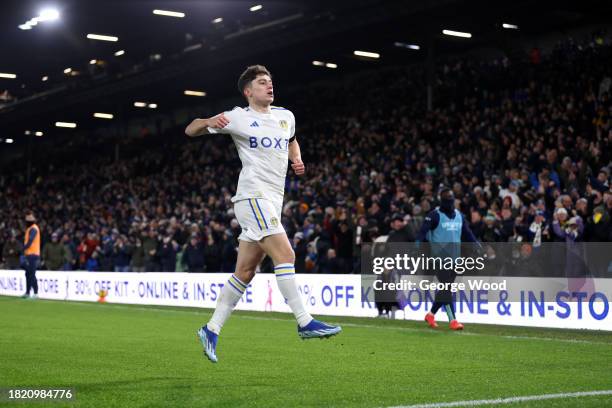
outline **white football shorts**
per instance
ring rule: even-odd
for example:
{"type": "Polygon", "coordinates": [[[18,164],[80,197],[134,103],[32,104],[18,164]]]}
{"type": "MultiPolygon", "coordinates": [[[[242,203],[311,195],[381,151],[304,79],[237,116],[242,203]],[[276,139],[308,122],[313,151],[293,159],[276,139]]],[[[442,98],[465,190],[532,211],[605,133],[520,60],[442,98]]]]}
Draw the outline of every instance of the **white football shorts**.
{"type": "Polygon", "coordinates": [[[267,236],[286,232],[281,222],[282,203],[276,204],[269,200],[258,198],[253,198],[238,201],[234,203],[234,213],[243,231],[237,239],[249,242],[258,242],[267,236]]]}

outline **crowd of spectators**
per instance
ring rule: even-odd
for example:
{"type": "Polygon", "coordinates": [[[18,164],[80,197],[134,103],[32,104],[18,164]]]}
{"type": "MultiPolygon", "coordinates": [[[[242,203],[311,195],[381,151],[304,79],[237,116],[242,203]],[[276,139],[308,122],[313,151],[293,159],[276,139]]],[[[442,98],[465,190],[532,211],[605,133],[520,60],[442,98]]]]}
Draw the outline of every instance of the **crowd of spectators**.
{"type": "MultiPolygon", "coordinates": [[[[443,62],[436,74],[434,110],[425,110],[424,67],[396,68],[357,77],[340,84],[312,86],[290,106],[298,119],[298,138],[308,173],[301,178],[288,174],[282,222],[295,249],[297,272],[324,273],[346,273],[358,271],[361,245],[390,234],[395,241],[413,240],[426,214],[437,206],[437,192],[441,184],[450,187],[475,236],[481,241],[541,243],[551,241],[612,241],[612,128],[611,123],[612,45],[602,36],[585,43],[561,42],[551,53],[514,60],[481,61],[470,58],[443,62]]],[[[35,211],[43,234],[43,268],[71,270],[136,271],[233,271],[237,255],[237,237],[240,231],[231,202],[241,164],[230,139],[217,135],[188,141],[179,128],[156,139],[132,142],[135,154],[117,160],[88,150],[86,162],[37,165],[34,183],[26,186],[17,174],[0,175],[0,244],[3,262],[7,268],[17,267],[24,226],[20,225],[25,208],[35,211]]]]}

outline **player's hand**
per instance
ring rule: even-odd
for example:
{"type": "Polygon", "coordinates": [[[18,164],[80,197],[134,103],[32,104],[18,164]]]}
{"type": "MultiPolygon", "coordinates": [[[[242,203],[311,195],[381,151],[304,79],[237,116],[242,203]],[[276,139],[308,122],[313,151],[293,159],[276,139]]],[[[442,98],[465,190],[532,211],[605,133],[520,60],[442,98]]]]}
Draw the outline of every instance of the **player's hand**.
{"type": "Polygon", "coordinates": [[[224,113],[221,113],[207,120],[207,126],[211,128],[217,129],[221,129],[225,127],[230,123],[228,119],[225,117],[224,113]]]}
{"type": "Polygon", "coordinates": [[[301,159],[296,159],[291,165],[296,175],[303,175],[305,172],[305,166],[301,159]]]}

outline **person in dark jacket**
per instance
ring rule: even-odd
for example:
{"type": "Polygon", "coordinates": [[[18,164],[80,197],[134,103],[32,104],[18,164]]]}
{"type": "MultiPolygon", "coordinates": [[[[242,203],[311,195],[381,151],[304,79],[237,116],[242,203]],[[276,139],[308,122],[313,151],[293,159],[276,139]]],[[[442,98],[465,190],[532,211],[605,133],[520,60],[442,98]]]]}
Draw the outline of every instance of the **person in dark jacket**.
{"type": "Polygon", "coordinates": [[[392,218],[391,225],[391,231],[389,232],[387,242],[415,242],[415,234],[410,225],[407,225],[404,218],[401,214],[394,214],[392,218]]]}
{"type": "Polygon", "coordinates": [[[68,250],[64,244],[59,241],[59,237],[58,233],[54,232],[51,237],[51,242],[49,242],[44,246],[42,256],[42,261],[46,270],[58,271],[62,269],[63,265],[67,262],[68,258],[68,250]]]}
{"type": "Polygon", "coordinates": [[[143,234],[142,243],[144,249],[145,259],[145,270],[148,272],[155,272],[159,271],[159,265],[158,258],[159,260],[158,247],[159,245],[156,231],[152,229],[147,234],[143,234]]]}
{"type": "Polygon", "coordinates": [[[333,248],[329,248],[324,258],[320,260],[319,267],[319,272],[326,274],[336,274],[345,272],[345,267],[341,260],[336,256],[336,252],[333,248]]]}
{"type": "Polygon", "coordinates": [[[96,247],[96,248],[92,253],[91,257],[86,261],[85,265],[85,269],[90,272],[100,271],[99,252],[99,247],[96,247]]]}
{"type": "Polygon", "coordinates": [[[304,238],[303,232],[296,232],[293,238],[293,247],[295,255],[295,270],[298,274],[307,272],[305,265],[307,254],[307,244],[304,238]]]}
{"type": "Polygon", "coordinates": [[[63,234],[61,241],[64,246],[66,250],[66,261],[62,266],[62,270],[66,271],[70,271],[75,269],[78,255],[76,246],[75,242],[71,239],[68,234],[63,234]]]}
{"type": "Polygon", "coordinates": [[[342,220],[337,226],[335,232],[335,245],[337,256],[345,269],[341,272],[348,273],[352,270],[352,265],[353,237],[353,231],[349,227],[347,220],[342,220]]]}
{"type": "Polygon", "coordinates": [[[131,258],[132,249],[129,245],[126,237],[122,235],[123,236],[118,237],[116,241],[113,246],[112,254],[112,258],[115,272],[128,272],[131,258]]]}
{"type": "Polygon", "coordinates": [[[8,241],[5,244],[2,249],[2,257],[5,263],[5,267],[8,269],[16,270],[20,269],[20,263],[19,258],[23,248],[22,244],[17,240],[17,235],[15,231],[11,231],[8,241]]]}
{"type": "Polygon", "coordinates": [[[593,209],[593,215],[587,218],[587,223],[585,229],[585,238],[592,242],[608,242],[612,241],[612,222],[609,214],[602,205],[593,209]]]}
{"type": "Polygon", "coordinates": [[[205,264],[207,272],[221,272],[221,260],[220,253],[221,249],[219,245],[216,241],[212,232],[208,229],[206,237],[206,242],[204,248],[205,264]]]}
{"type": "Polygon", "coordinates": [[[170,236],[165,236],[159,246],[157,252],[160,260],[161,268],[161,272],[176,272],[176,264],[177,254],[179,247],[178,243],[176,241],[172,240],[170,236]]]}
{"type": "Polygon", "coordinates": [[[182,257],[182,263],[187,266],[187,270],[190,272],[203,272],[205,265],[205,256],[204,247],[202,243],[198,239],[197,235],[193,235],[190,240],[185,246],[182,257]]]}
{"type": "Polygon", "coordinates": [[[113,237],[107,236],[102,239],[102,241],[100,245],[98,262],[99,262],[99,270],[108,272],[114,270],[114,266],[113,262],[114,258],[113,249],[114,251],[114,245],[116,241],[113,237]]]}
{"type": "Polygon", "coordinates": [[[221,242],[221,246],[222,250],[221,255],[221,272],[234,272],[236,264],[237,258],[237,245],[232,234],[229,229],[225,231],[224,236],[221,242]]]}
{"type": "MultiPolygon", "coordinates": [[[[415,242],[415,235],[411,224],[407,224],[403,215],[396,212],[392,217],[390,225],[391,229],[386,242],[391,243],[398,243],[415,242]]],[[[380,296],[375,296],[376,305],[379,313],[379,317],[395,318],[395,312],[399,307],[398,302],[391,299],[395,296],[392,291],[384,293],[380,293],[380,296]]],[[[394,271],[384,271],[382,278],[383,282],[388,283],[394,279],[394,271]]],[[[391,255],[396,248],[387,248],[390,250],[389,255],[391,255]]]]}
{"type": "Polygon", "coordinates": [[[145,250],[141,239],[137,238],[134,245],[130,265],[132,272],[145,272],[146,268],[145,267],[145,250]]]}

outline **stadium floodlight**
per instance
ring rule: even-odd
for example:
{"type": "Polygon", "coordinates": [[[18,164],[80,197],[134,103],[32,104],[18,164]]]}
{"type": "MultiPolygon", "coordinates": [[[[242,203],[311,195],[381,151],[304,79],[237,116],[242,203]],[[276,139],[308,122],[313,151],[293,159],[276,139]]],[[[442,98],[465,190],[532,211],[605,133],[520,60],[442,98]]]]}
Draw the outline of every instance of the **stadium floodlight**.
{"type": "Polygon", "coordinates": [[[45,134],[41,131],[36,131],[35,134],[35,136],[40,137],[41,137],[45,134]]]}
{"type": "Polygon", "coordinates": [[[503,23],[502,26],[505,29],[512,29],[517,30],[519,29],[518,25],[506,23],[503,23]]]}
{"type": "Polygon", "coordinates": [[[56,122],[55,125],[56,127],[71,128],[76,128],[77,126],[77,124],[72,122],[56,122]]]}
{"type": "Polygon", "coordinates": [[[93,59],[89,61],[89,64],[93,65],[97,63],[97,60],[95,59],[93,59]]]}
{"type": "Polygon", "coordinates": [[[441,32],[445,35],[458,37],[467,38],[471,38],[472,36],[472,34],[468,32],[463,32],[451,30],[447,30],[445,29],[441,32]]]}
{"type": "Polygon", "coordinates": [[[13,139],[9,138],[8,138],[4,141],[8,144],[12,144],[14,142],[13,139]]]}
{"type": "Polygon", "coordinates": [[[212,21],[213,24],[221,23],[223,20],[223,18],[221,17],[217,17],[219,18],[216,18],[213,20],[212,21]]]}
{"type": "Polygon", "coordinates": [[[87,36],[88,39],[104,41],[116,42],[118,41],[118,37],[114,36],[95,34],[88,33],[87,36]]]}
{"type": "Polygon", "coordinates": [[[58,20],[60,16],[60,14],[58,10],[49,8],[50,9],[43,9],[39,14],[38,21],[42,22],[45,21],[51,21],[58,20]]]}
{"type": "Polygon", "coordinates": [[[33,18],[29,20],[25,23],[18,26],[19,29],[24,30],[28,30],[32,29],[32,27],[36,26],[40,23],[57,20],[60,18],[60,14],[58,10],[50,8],[46,9],[40,10],[39,16],[33,18]]]}
{"type": "Polygon", "coordinates": [[[67,68],[63,70],[64,74],[70,74],[72,72],[72,68],[67,68]]]}
{"type": "Polygon", "coordinates": [[[257,5],[250,7],[250,11],[253,12],[257,11],[262,9],[264,7],[261,5],[257,5]]]}
{"type": "Polygon", "coordinates": [[[325,62],[316,60],[311,62],[313,63],[312,64],[316,66],[325,67],[333,69],[337,68],[338,66],[337,64],[329,62],[325,62]]]}
{"type": "Polygon", "coordinates": [[[186,90],[184,92],[185,95],[192,96],[197,96],[202,97],[206,96],[206,92],[202,91],[186,90]]]}
{"type": "Polygon", "coordinates": [[[40,79],[44,82],[46,81],[50,78],[48,76],[44,76],[40,79]]]}
{"type": "Polygon", "coordinates": [[[151,104],[148,104],[148,108],[152,109],[156,109],[157,108],[157,104],[153,103],[149,103],[151,104]]]}
{"type": "Polygon", "coordinates": [[[148,105],[144,102],[134,102],[134,106],[137,107],[141,107],[139,108],[145,107],[148,105]]]}
{"type": "Polygon", "coordinates": [[[153,9],[153,14],[162,16],[166,16],[179,18],[183,18],[185,17],[185,13],[181,12],[172,11],[156,9],[154,11],[153,9]]]}
{"type": "Polygon", "coordinates": [[[125,54],[125,50],[120,50],[116,52],[113,54],[116,56],[121,56],[125,54]]]}
{"type": "Polygon", "coordinates": [[[415,50],[420,50],[420,46],[415,44],[411,44],[400,42],[396,42],[395,41],[394,46],[404,48],[415,50]]]}
{"type": "Polygon", "coordinates": [[[202,43],[198,43],[196,44],[195,44],[185,47],[183,51],[185,53],[197,50],[201,48],[202,48],[202,43]]]}
{"type": "Polygon", "coordinates": [[[364,51],[355,50],[357,51],[354,51],[354,55],[362,57],[377,59],[380,58],[380,54],[379,53],[364,51]]]}
{"type": "Polygon", "coordinates": [[[0,78],[15,79],[17,77],[16,74],[8,73],[0,73],[0,78]]]}
{"type": "Polygon", "coordinates": [[[96,113],[93,114],[94,117],[104,119],[113,119],[114,115],[113,114],[96,112],[96,113]]]}

